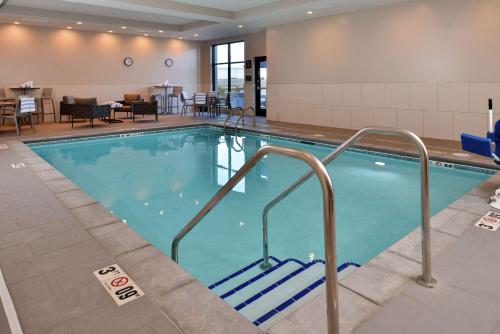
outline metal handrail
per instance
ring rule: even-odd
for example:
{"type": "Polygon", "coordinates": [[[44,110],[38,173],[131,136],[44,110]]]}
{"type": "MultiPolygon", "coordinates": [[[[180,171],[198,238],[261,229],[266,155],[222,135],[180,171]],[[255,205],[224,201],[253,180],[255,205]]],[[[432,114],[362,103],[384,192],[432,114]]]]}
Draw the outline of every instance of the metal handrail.
{"type": "MultiPolygon", "coordinates": [[[[417,283],[426,287],[432,287],[436,285],[437,281],[432,277],[431,266],[431,251],[429,199],[429,156],[425,145],[417,135],[410,131],[396,128],[372,127],[367,127],[359,131],[323,159],[322,162],[325,166],[338,157],[351,146],[367,135],[372,134],[388,135],[404,137],[414,143],[418,150],[420,156],[421,188],[421,228],[422,250],[422,275],[417,278],[417,283]]],[[[262,269],[267,269],[272,266],[269,261],[269,256],[268,249],[269,245],[268,230],[268,219],[269,211],[277,204],[297,188],[308,180],[314,172],[310,171],[304,175],[291,185],[284,191],[267,204],[263,211],[263,262],[261,265],[262,269]]]]}
{"type": "Polygon", "coordinates": [[[334,213],[334,195],[331,180],[324,164],[313,155],[306,151],[269,145],[263,147],[256,152],[212,198],[184,228],[177,234],[172,243],[171,254],[173,260],[178,263],[178,249],[180,241],[224,198],[263,157],[269,153],[273,153],[287,156],[305,161],[312,169],[311,173],[317,175],[322,188],[324,225],[325,251],[326,270],[327,308],[327,322],[328,334],[339,334],[339,326],[338,297],[337,276],[336,253],[335,218],[334,213]]]}
{"type": "MultiPolygon", "coordinates": [[[[227,110],[227,115],[226,119],[224,123],[224,132],[225,134],[226,130],[228,123],[232,117],[233,115],[233,111],[239,109],[243,109],[240,107],[236,107],[238,108],[231,108],[227,110]]],[[[235,130],[235,135],[236,133],[236,128],[235,130]]]]}
{"type": "Polygon", "coordinates": [[[244,118],[246,114],[247,110],[248,110],[252,111],[253,115],[253,126],[256,127],[256,113],[254,108],[250,106],[245,109],[241,107],[232,108],[227,111],[227,117],[224,123],[224,132],[226,132],[227,125],[230,119],[234,116],[233,112],[237,111],[239,116],[237,120],[234,124],[235,124],[235,135],[237,135],[237,131],[240,121],[242,121],[242,124],[245,125],[245,120],[244,118]]]}

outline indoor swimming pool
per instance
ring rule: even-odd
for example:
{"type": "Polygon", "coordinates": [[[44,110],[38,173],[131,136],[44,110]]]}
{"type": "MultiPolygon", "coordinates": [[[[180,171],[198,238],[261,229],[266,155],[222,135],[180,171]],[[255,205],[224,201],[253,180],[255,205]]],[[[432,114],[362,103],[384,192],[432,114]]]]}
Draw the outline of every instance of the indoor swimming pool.
{"type": "MultiPolygon", "coordinates": [[[[332,150],[333,146],[241,131],[238,136],[227,135],[218,127],[198,126],[171,130],[76,139],[30,144],[32,149],[147,240],[168,255],[174,237],[202,207],[257,150],[265,145],[270,144],[306,150],[321,158],[332,150]]],[[[360,150],[350,150],[327,166],[334,185],[337,230],[338,264],[353,262],[362,265],[420,225],[420,189],[419,164],[417,159],[360,150]]],[[[262,257],[262,210],[268,202],[308,170],[303,162],[282,156],[268,155],[234,189],[180,244],[180,264],[207,287],[262,257]]],[[[305,263],[324,257],[321,191],[317,179],[312,178],[271,211],[269,219],[270,255],[281,260],[292,258],[305,263]]],[[[433,163],[430,176],[431,194],[431,215],[435,214],[491,176],[494,171],[468,166],[439,166],[433,163]]]]}

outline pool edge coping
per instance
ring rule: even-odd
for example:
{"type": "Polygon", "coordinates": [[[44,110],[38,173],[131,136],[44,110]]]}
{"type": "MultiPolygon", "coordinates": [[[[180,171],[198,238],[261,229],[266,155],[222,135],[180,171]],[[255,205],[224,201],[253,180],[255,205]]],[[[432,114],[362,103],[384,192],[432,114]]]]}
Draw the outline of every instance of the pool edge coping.
{"type": "MultiPolygon", "coordinates": [[[[418,232],[420,231],[420,227],[417,228],[389,247],[367,263],[361,268],[355,271],[343,279],[339,284],[339,290],[344,289],[364,299],[364,305],[355,305],[362,309],[349,311],[356,312],[357,319],[350,324],[349,328],[343,328],[349,331],[353,330],[370,317],[372,313],[386,302],[396,295],[414,279],[418,273],[419,263],[413,258],[409,258],[405,251],[413,251],[415,244],[415,240],[419,246],[418,232]],[[408,262],[418,269],[414,269],[409,272],[399,274],[401,279],[400,284],[391,288],[389,293],[379,298],[375,298],[365,291],[357,291],[356,284],[351,283],[356,280],[372,280],[373,278],[370,272],[366,273],[363,267],[382,269],[387,262],[384,258],[391,257],[397,260],[396,263],[402,264],[404,267],[408,267],[408,262]],[[411,240],[409,249],[407,237],[411,240]],[[367,302],[374,307],[366,307],[367,302]]],[[[22,151],[29,151],[49,165],[53,171],[59,172],[53,166],[48,163],[31,149],[27,144],[35,142],[48,141],[46,140],[55,141],[65,139],[85,138],[99,136],[98,134],[87,134],[79,136],[61,136],[30,140],[10,140],[21,144],[25,149],[22,151]]],[[[170,130],[178,128],[193,128],[207,126],[221,126],[208,123],[199,123],[201,124],[183,125],[176,125],[150,129],[131,129],[128,131],[115,131],[102,133],[101,135],[111,134],[145,132],[152,130],[170,130]]],[[[294,323],[293,319],[300,315],[301,311],[306,309],[306,305],[314,302],[318,299],[324,299],[323,293],[285,317],[266,331],[275,334],[282,333],[277,325],[288,321],[294,323]]],[[[260,134],[266,134],[297,139],[308,139],[315,142],[322,142],[331,145],[339,144],[334,141],[327,141],[316,138],[311,138],[306,136],[286,135],[282,133],[275,133],[272,131],[252,131],[245,128],[244,130],[260,134]]],[[[175,290],[187,288],[193,283],[198,282],[192,275],[188,273],[180,266],[172,262],[173,265],[190,276],[190,280],[176,288],[164,294],[163,296],[176,292],[175,290]]],[[[368,146],[359,145],[362,149],[372,151],[416,157],[410,153],[394,150],[378,149],[368,146]]],[[[447,249],[461,237],[459,236],[452,236],[445,232],[439,230],[435,230],[435,225],[432,229],[434,233],[445,234],[453,238],[446,248],[436,251],[433,246],[433,259],[447,249]]],[[[475,192],[486,183],[490,183],[499,174],[498,170],[496,173],[470,192],[460,197],[457,201],[467,196],[478,196],[475,192]]],[[[493,170],[494,168],[480,164],[469,163],[458,160],[455,163],[470,165],[493,170]]],[[[231,308],[233,315],[237,321],[241,321],[252,324],[231,308]]],[[[447,209],[459,210],[451,204],[434,216],[433,219],[443,211],[447,209]]],[[[32,163],[27,163],[27,166],[36,174],[41,172],[31,168],[32,163]]],[[[147,243],[147,247],[151,247],[159,251],[156,247],[144,240],[141,236],[137,235],[147,243]]],[[[99,205],[111,214],[111,213],[95,200],[91,205],[99,205]]],[[[59,180],[63,179],[73,183],[73,182],[62,174],[59,180]]],[[[157,304],[157,299],[162,296],[153,297],[151,300],[157,304]]],[[[90,197],[85,191],[77,187],[77,190],[90,197]]],[[[383,270],[388,276],[395,275],[387,270],[383,270]]],[[[208,294],[213,295],[207,288],[201,290],[208,294]]],[[[136,234],[131,228],[124,224],[123,226],[127,229],[136,234]]],[[[114,224],[120,221],[117,216],[115,221],[107,225],[114,224]]],[[[41,180],[48,188],[49,181],[41,180]]],[[[264,333],[262,329],[255,327],[257,332],[264,333]]],[[[108,249],[111,245],[103,245],[104,249],[108,249]]],[[[72,212],[73,208],[68,207],[64,202],[63,204],[72,212]]],[[[342,310],[342,299],[339,303],[342,310]]],[[[170,317],[179,325],[175,318],[170,317]]],[[[441,162],[440,157],[435,157],[441,162]]],[[[200,293],[198,288],[196,293],[200,293]]],[[[78,217],[74,217],[79,221],[78,217]]]]}

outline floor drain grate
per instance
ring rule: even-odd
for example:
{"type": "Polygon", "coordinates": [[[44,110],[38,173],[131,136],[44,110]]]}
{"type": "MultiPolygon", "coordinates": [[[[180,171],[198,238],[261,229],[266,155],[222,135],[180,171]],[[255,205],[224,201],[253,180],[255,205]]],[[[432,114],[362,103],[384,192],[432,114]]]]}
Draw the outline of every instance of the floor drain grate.
{"type": "Polygon", "coordinates": [[[12,163],[11,166],[14,169],[24,168],[27,166],[23,163],[12,163]]]}

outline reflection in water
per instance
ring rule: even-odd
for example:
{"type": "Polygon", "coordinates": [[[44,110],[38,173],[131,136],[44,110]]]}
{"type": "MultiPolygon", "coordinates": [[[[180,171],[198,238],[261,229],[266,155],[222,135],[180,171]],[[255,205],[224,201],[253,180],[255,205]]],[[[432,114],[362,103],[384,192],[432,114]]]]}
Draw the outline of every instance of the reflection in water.
{"type": "MultiPolygon", "coordinates": [[[[242,167],[245,162],[245,152],[237,141],[237,137],[227,136],[220,136],[220,143],[217,148],[217,183],[222,186],[226,184],[231,177],[242,167]]],[[[245,193],[245,177],[233,188],[233,191],[245,193]]]]}

